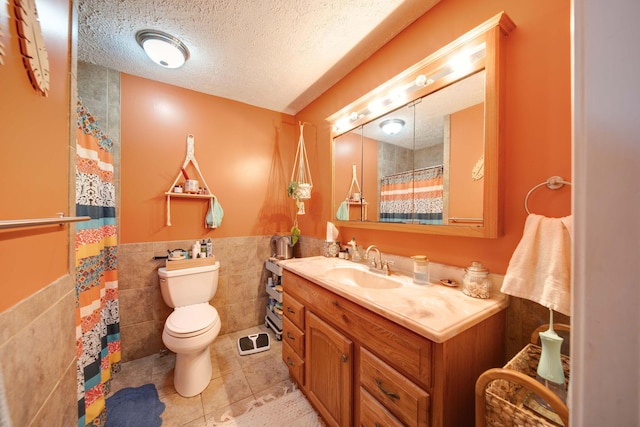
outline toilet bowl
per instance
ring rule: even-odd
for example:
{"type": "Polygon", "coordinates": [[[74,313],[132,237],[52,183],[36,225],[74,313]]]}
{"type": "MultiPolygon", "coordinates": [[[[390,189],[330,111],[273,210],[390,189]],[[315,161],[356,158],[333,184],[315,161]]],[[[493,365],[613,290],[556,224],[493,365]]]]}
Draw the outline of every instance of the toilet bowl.
{"type": "Polygon", "coordinates": [[[162,338],[163,342],[167,348],[176,354],[174,377],[174,387],[179,394],[185,397],[192,397],[202,392],[208,385],[211,379],[212,371],[209,347],[218,335],[221,328],[221,323],[217,310],[207,302],[214,296],[217,289],[219,262],[214,265],[168,271],[164,268],[159,269],[158,273],[160,280],[161,293],[166,304],[175,308],[165,322],[162,338]]]}

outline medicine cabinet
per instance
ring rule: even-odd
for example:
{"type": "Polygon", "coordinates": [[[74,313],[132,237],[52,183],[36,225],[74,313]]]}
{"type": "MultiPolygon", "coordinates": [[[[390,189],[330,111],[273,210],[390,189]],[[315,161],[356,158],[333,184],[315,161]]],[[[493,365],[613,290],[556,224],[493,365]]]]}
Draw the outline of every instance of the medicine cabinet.
{"type": "Polygon", "coordinates": [[[515,26],[505,13],[501,13],[474,29],[327,118],[332,126],[332,189],[331,210],[336,224],[355,228],[488,238],[498,237],[501,232],[500,218],[502,185],[500,165],[503,146],[502,100],[504,96],[503,42],[515,26]],[[354,195],[350,189],[354,170],[358,170],[359,191],[354,195]]]}

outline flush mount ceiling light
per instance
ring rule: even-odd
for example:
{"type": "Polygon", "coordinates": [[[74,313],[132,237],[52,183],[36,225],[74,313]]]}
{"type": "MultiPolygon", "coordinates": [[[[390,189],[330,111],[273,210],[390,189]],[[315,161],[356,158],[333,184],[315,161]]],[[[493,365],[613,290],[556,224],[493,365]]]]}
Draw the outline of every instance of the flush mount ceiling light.
{"type": "Polygon", "coordinates": [[[384,120],[384,121],[380,123],[380,127],[385,134],[392,135],[397,134],[402,129],[405,124],[403,120],[395,118],[393,119],[384,120]]]}
{"type": "Polygon", "coordinates": [[[188,48],[177,38],[169,34],[155,30],[140,30],[136,35],[136,40],[151,60],[160,65],[167,68],[177,68],[183,65],[190,56],[188,48]]]}

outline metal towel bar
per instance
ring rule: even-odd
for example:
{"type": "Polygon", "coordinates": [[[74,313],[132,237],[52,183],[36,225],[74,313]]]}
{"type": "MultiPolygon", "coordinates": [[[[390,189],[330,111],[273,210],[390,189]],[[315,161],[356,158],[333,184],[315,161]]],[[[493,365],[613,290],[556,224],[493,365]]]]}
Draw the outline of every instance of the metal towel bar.
{"type": "Polygon", "coordinates": [[[524,207],[527,214],[531,214],[528,207],[528,200],[531,194],[537,189],[541,187],[546,185],[549,189],[554,190],[561,188],[564,185],[571,185],[571,182],[565,181],[562,177],[558,176],[552,176],[545,181],[536,185],[532,188],[529,191],[525,197],[524,202],[524,207]]]}
{"type": "Polygon", "coordinates": [[[66,223],[71,223],[90,220],[91,216],[70,216],[66,217],[61,212],[59,217],[49,218],[28,219],[12,220],[0,220],[0,229],[7,229],[48,225],[57,224],[62,225],[66,223]]]}

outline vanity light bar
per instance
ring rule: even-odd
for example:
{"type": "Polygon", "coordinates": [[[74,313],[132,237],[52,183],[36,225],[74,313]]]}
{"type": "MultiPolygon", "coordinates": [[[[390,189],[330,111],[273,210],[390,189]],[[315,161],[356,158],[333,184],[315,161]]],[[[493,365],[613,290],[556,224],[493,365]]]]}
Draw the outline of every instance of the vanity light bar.
{"type": "Polygon", "coordinates": [[[360,111],[352,111],[347,115],[340,118],[333,124],[333,133],[339,133],[349,130],[355,122],[368,117],[372,119],[397,107],[404,105],[413,93],[445,77],[467,74],[476,62],[483,59],[486,55],[486,43],[482,42],[472,48],[468,48],[458,54],[450,61],[433,70],[429,75],[423,74],[419,74],[414,80],[401,84],[393,88],[384,97],[376,98],[370,102],[360,111]]]}

